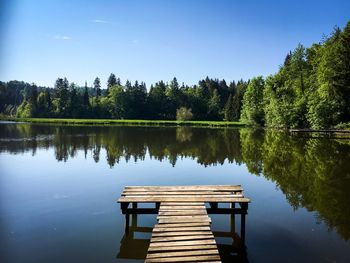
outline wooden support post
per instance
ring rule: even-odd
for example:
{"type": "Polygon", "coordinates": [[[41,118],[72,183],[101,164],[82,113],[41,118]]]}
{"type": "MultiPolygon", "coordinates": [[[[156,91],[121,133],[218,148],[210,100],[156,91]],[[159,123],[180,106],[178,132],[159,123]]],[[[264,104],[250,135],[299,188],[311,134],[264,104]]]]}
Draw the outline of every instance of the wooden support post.
{"type": "Polygon", "coordinates": [[[129,230],[129,226],[130,222],[129,223],[130,219],[130,216],[127,212],[125,215],[125,231],[127,234],[129,230]]]}
{"type": "Polygon", "coordinates": [[[209,203],[211,208],[216,209],[218,208],[218,203],[216,202],[211,202],[209,203]]]}
{"type": "MultiPolygon", "coordinates": [[[[137,226],[137,213],[132,213],[132,217],[131,224],[132,228],[136,228],[137,226]]],[[[132,209],[137,209],[138,204],[137,202],[133,202],[132,205],[132,209]]]]}
{"type": "Polygon", "coordinates": [[[246,216],[248,208],[248,203],[242,203],[240,204],[243,211],[242,210],[241,219],[241,236],[242,246],[245,246],[245,236],[246,220],[246,216]]]}
{"type": "Polygon", "coordinates": [[[137,223],[138,215],[136,214],[132,214],[131,226],[132,228],[136,228],[137,227],[137,223]]]}
{"type": "MultiPolygon", "coordinates": [[[[233,236],[235,233],[235,213],[233,212],[231,212],[230,217],[230,231],[232,234],[233,236]]],[[[231,203],[230,206],[230,208],[235,208],[235,203],[231,203]]]]}
{"type": "Polygon", "coordinates": [[[132,218],[131,225],[132,228],[137,228],[137,227],[138,221],[137,223],[138,215],[136,214],[132,214],[132,218]]]}
{"type": "Polygon", "coordinates": [[[242,246],[246,245],[245,244],[245,227],[246,221],[245,223],[246,219],[245,221],[246,217],[245,219],[246,216],[243,212],[241,215],[241,236],[242,246]]]}
{"type": "Polygon", "coordinates": [[[122,213],[126,213],[127,207],[128,209],[129,203],[127,202],[123,202],[122,204],[121,202],[121,207],[122,213]]]}
{"type": "Polygon", "coordinates": [[[159,210],[160,206],[160,202],[156,202],[155,205],[156,210],[159,210]]]}

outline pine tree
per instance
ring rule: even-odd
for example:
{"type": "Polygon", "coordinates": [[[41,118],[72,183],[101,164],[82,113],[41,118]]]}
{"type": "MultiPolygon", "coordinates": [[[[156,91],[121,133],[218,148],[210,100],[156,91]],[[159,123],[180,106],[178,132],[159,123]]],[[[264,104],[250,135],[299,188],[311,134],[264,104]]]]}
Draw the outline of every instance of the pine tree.
{"type": "Polygon", "coordinates": [[[225,120],[228,121],[235,121],[235,115],[234,110],[233,97],[234,96],[230,95],[226,103],[225,108],[225,120]]]}
{"type": "Polygon", "coordinates": [[[111,73],[108,79],[107,84],[107,94],[109,90],[109,88],[110,88],[115,85],[117,85],[117,81],[116,76],[112,73],[111,73]]]}
{"type": "Polygon", "coordinates": [[[96,77],[93,84],[95,92],[96,98],[97,100],[100,95],[101,97],[101,86],[100,79],[97,77],[96,77]]]}
{"type": "Polygon", "coordinates": [[[127,80],[125,85],[125,89],[127,90],[132,88],[132,85],[130,81],[128,80],[127,80]]]}
{"type": "Polygon", "coordinates": [[[223,118],[221,117],[220,119],[220,96],[218,93],[217,89],[215,89],[213,93],[213,95],[210,99],[208,105],[208,116],[210,120],[219,120],[223,118]]]}
{"type": "Polygon", "coordinates": [[[90,106],[89,97],[88,88],[87,86],[87,82],[85,82],[84,92],[83,97],[83,104],[86,109],[90,106]]]}
{"type": "Polygon", "coordinates": [[[56,108],[56,113],[58,116],[59,117],[67,117],[68,113],[68,108],[69,92],[68,90],[69,84],[68,80],[66,78],[62,79],[63,78],[58,78],[55,83],[56,97],[58,99],[57,110],[56,108]]]}

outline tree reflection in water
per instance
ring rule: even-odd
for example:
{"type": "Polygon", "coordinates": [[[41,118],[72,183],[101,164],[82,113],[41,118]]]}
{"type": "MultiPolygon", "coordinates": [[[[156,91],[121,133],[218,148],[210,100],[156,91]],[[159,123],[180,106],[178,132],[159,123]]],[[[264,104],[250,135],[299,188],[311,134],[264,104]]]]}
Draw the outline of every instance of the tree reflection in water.
{"type": "Polygon", "coordinates": [[[205,166],[222,164],[226,162],[246,165],[250,173],[264,177],[276,183],[285,195],[289,203],[295,208],[304,207],[308,210],[316,212],[318,220],[323,221],[331,228],[336,230],[345,240],[350,240],[350,190],[350,144],[349,140],[302,138],[282,132],[245,129],[215,129],[182,127],[178,128],[164,127],[112,127],[58,126],[19,124],[1,124],[0,135],[0,152],[7,152],[13,154],[30,152],[35,155],[37,149],[46,149],[53,148],[55,152],[55,158],[59,161],[65,161],[76,156],[78,152],[82,152],[86,155],[91,155],[95,162],[105,161],[99,158],[103,149],[106,154],[106,160],[111,168],[116,165],[122,160],[129,161],[145,160],[146,155],[153,159],[161,161],[168,161],[175,167],[178,158],[193,158],[200,164],[205,166]]]}

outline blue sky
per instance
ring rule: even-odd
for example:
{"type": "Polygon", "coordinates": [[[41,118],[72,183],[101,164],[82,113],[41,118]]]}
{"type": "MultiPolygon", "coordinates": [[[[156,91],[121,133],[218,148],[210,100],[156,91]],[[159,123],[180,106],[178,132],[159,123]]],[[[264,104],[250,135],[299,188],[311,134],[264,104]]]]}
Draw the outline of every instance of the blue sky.
{"type": "Polygon", "coordinates": [[[126,79],[144,81],[149,85],[161,79],[167,81],[176,76],[180,83],[196,84],[198,80],[208,76],[228,80],[247,79],[257,75],[266,76],[277,71],[287,52],[295,48],[299,42],[307,46],[322,39],[322,35],[331,33],[335,25],[343,27],[350,18],[350,1],[341,0],[323,1],[266,1],[182,0],[116,0],[112,1],[52,0],[0,0],[0,81],[6,81],[16,79],[43,85],[52,86],[58,77],[65,77],[81,86],[87,81],[90,86],[96,76],[100,77],[104,86],[111,71],[125,83],[126,79]]]}

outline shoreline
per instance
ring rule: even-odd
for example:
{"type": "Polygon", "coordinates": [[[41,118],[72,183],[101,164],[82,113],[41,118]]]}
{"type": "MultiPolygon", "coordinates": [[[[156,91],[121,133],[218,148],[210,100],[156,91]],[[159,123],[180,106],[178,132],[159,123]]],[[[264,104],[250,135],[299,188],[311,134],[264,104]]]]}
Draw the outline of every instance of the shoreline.
{"type": "Polygon", "coordinates": [[[127,126],[180,126],[203,127],[245,127],[246,125],[241,122],[210,121],[188,121],[166,120],[138,120],[128,119],[124,120],[116,119],[84,119],[46,118],[25,118],[5,117],[1,117],[0,121],[10,121],[17,122],[51,124],[76,125],[89,125],[116,126],[120,125],[127,126]]]}
{"type": "MultiPolygon", "coordinates": [[[[82,119],[60,118],[25,118],[7,117],[1,116],[0,121],[8,121],[20,123],[48,124],[70,125],[95,126],[141,126],[164,127],[181,127],[185,126],[192,127],[252,127],[242,122],[211,121],[188,121],[166,120],[148,120],[126,119],[82,119]]],[[[310,134],[315,133],[330,134],[339,133],[348,134],[350,133],[350,129],[319,129],[315,130],[311,129],[277,129],[282,130],[292,133],[290,134],[310,134]]],[[[253,126],[257,129],[275,129],[277,128],[261,127],[257,127],[253,126]]]]}

